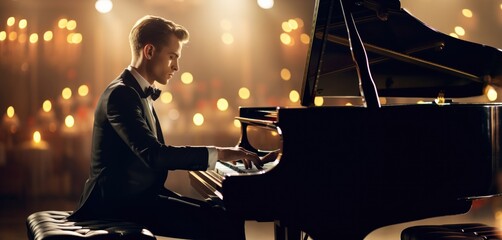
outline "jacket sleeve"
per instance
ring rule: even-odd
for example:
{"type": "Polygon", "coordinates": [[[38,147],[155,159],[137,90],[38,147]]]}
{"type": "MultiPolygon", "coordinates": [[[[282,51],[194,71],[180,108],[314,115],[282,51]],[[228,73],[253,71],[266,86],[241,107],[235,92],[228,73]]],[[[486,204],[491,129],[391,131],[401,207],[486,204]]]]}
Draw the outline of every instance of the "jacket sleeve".
{"type": "Polygon", "coordinates": [[[183,170],[203,170],[207,169],[208,163],[208,151],[206,147],[181,146],[171,146],[160,143],[148,126],[143,107],[140,97],[134,89],[126,86],[118,86],[110,93],[106,108],[106,112],[107,118],[113,128],[128,147],[137,155],[139,160],[149,167],[153,169],[161,171],[178,169],[183,170]]]}

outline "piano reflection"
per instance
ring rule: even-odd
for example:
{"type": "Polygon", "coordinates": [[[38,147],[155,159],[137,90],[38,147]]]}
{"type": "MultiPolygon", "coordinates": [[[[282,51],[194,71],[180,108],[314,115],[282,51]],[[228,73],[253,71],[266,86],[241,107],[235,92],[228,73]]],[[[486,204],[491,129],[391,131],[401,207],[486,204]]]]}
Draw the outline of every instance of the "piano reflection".
{"type": "Polygon", "coordinates": [[[298,229],[315,239],[362,239],[373,230],[388,225],[432,217],[464,213],[470,210],[472,200],[496,196],[499,192],[495,180],[501,158],[500,112],[502,105],[495,103],[474,103],[461,101],[467,97],[482,95],[486,85],[502,78],[502,51],[496,48],[454,38],[430,28],[401,6],[399,0],[316,0],[310,46],[306,64],[302,92],[301,107],[240,107],[238,119],[241,123],[241,138],[238,145],[264,156],[271,151],[279,151],[277,158],[262,169],[244,170],[238,166],[220,165],[216,171],[189,172],[192,186],[204,196],[220,199],[227,210],[251,220],[276,222],[275,239],[299,239],[298,229]],[[345,106],[330,104],[340,98],[359,99],[359,105],[345,106]],[[422,103],[388,103],[395,99],[430,99],[422,103]],[[381,103],[381,99],[388,99],[386,104],[381,103]],[[323,99],[323,105],[314,103],[323,99]]]}

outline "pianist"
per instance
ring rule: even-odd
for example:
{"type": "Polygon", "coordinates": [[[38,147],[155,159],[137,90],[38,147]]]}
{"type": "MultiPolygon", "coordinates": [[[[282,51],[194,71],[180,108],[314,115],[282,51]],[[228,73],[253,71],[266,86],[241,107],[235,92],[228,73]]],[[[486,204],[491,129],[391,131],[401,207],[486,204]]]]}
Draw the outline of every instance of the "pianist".
{"type": "Polygon", "coordinates": [[[161,17],[148,15],[138,20],[131,30],[129,38],[132,55],[131,63],[118,78],[112,81],[104,91],[96,107],[93,129],[92,146],[92,155],[89,178],[86,182],[77,209],[71,217],[82,219],[119,218],[142,223],[156,235],[195,239],[245,239],[244,221],[228,213],[210,201],[201,201],[180,196],[164,188],[168,170],[204,170],[214,168],[216,161],[231,161],[242,160],[247,167],[263,165],[260,158],[254,153],[241,148],[229,147],[173,146],[165,144],[158,119],[152,104],[158,95],[158,90],[152,90],[155,82],[164,86],[179,68],[178,61],[181,55],[182,46],[188,41],[189,35],[185,28],[161,17]]]}

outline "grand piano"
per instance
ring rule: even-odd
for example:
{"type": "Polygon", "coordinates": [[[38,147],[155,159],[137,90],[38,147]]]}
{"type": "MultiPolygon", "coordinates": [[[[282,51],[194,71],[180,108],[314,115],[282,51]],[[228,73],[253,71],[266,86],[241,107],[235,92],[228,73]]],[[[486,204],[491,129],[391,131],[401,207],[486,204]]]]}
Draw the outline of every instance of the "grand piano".
{"type": "Polygon", "coordinates": [[[500,84],[502,73],[502,51],[496,48],[458,39],[432,29],[401,7],[399,0],[316,0],[310,46],[303,81],[301,107],[268,106],[264,107],[240,107],[238,119],[241,123],[241,138],[238,145],[264,156],[271,152],[279,152],[278,157],[261,169],[246,170],[239,166],[227,166],[222,164],[214,171],[189,171],[192,186],[205,197],[218,198],[226,209],[249,220],[276,222],[275,239],[299,239],[298,230],[315,239],[362,239],[372,231],[383,226],[432,217],[464,213],[469,211],[473,200],[496,196],[502,191],[495,180],[500,170],[501,152],[500,115],[502,104],[462,101],[469,97],[483,95],[486,86],[500,84]],[[361,103],[348,106],[336,104],[339,99],[356,99],[361,103]],[[416,99],[427,99],[421,103],[403,103],[389,99],[416,99]]]}

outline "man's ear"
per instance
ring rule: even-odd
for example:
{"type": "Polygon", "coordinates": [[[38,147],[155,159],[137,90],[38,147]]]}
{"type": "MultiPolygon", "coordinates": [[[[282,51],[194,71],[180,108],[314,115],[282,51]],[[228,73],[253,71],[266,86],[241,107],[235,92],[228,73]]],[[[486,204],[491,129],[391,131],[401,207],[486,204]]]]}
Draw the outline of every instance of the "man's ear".
{"type": "Polygon", "coordinates": [[[151,44],[146,44],[143,48],[143,54],[146,59],[151,60],[151,59],[153,56],[155,51],[155,47],[151,44]]]}

